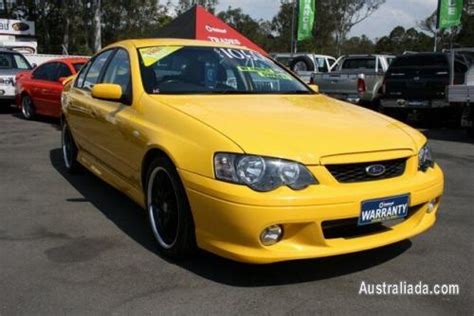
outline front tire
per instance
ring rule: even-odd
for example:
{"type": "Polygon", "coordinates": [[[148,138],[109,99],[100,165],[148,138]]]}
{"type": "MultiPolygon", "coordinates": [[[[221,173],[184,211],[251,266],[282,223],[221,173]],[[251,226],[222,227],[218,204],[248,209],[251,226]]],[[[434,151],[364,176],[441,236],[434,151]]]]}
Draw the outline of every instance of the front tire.
{"type": "Polygon", "coordinates": [[[147,175],[146,190],[146,202],[149,220],[153,233],[158,245],[160,253],[172,259],[183,259],[195,252],[196,246],[193,220],[191,211],[184,188],[175,167],[170,160],[164,157],[158,157],[150,165],[147,175]]]}
{"type": "Polygon", "coordinates": [[[68,172],[72,174],[77,173],[80,169],[80,165],[77,160],[78,150],[70,130],[68,125],[66,121],[63,121],[62,128],[62,133],[61,137],[62,141],[62,147],[63,158],[64,164],[68,172]]]}
{"type": "Polygon", "coordinates": [[[35,115],[35,108],[32,100],[30,96],[28,95],[23,95],[21,99],[21,111],[23,116],[26,120],[30,120],[34,119],[35,115]]]}

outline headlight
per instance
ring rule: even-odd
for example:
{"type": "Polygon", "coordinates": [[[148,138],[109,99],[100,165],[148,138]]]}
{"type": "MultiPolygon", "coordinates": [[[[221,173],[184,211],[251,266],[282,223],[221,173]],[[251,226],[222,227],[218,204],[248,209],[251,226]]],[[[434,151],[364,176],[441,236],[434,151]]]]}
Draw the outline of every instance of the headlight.
{"type": "Polygon", "coordinates": [[[291,161],[275,158],[262,157],[258,156],[224,153],[217,153],[214,158],[214,165],[215,175],[217,179],[234,183],[246,185],[257,191],[270,191],[282,186],[287,186],[295,190],[303,189],[312,184],[318,184],[316,180],[306,167],[301,164],[291,161]]]}
{"type": "Polygon", "coordinates": [[[418,155],[419,161],[419,170],[425,171],[429,168],[430,168],[434,167],[434,161],[430,147],[426,144],[421,148],[418,155]]]}

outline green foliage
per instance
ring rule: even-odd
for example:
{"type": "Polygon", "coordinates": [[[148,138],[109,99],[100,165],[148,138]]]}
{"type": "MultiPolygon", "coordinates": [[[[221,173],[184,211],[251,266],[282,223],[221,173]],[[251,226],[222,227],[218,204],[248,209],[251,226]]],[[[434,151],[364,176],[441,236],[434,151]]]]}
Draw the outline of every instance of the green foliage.
{"type": "Polygon", "coordinates": [[[198,4],[202,6],[207,10],[212,13],[215,13],[215,8],[219,1],[217,0],[179,0],[177,10],[178,14],[182,13],[186,11],[191,8],[194,4],[198,4]]]}

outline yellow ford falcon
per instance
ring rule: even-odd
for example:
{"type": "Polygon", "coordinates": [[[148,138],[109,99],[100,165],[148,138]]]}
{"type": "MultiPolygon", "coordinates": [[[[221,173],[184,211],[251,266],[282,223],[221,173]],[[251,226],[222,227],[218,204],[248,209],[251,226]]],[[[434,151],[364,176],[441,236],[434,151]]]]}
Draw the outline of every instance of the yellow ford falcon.
{"type": "Polygon", "coordinates": [[[65,88],[62,98],[62,144],[65,166],[71,172],[78,171],[80,164],[124,193],[146,209],[157,246],[162,254],[175,259],[190,255],[197,247],[237,261],[262,263],[337,255],[374,248],[409,238],[426,230],[434,224],[443,186],[443,173],[434,161],[425,137],[414,129],[381,114],[323,96],[267,57],[246,48],[215,43],[188,40],[154,39],[123,41],[107,47],[90,60],[65,88]]]}

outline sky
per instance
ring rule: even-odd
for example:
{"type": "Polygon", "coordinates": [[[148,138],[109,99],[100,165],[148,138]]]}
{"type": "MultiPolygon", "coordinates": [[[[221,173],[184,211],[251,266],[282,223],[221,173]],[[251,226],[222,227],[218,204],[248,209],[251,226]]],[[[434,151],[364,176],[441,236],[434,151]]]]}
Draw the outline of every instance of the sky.
{"type": "MultiPolygon", "coordinates": [[[[372,39],[378,38],[389,34],[394,27],[401,25],[406,28],[415,27],[419,21],[429,16],[436,8],[438,0],[388,0],[370,17],[353,28],[348,36],[358,36],[365,34],[372,39]]],[[[217,8],[217,12],[227,9],[229,6],[242,8],[243,12],[257,19],[270,19],[277,14],[280,4],[280,0],[220,0],[217,8]]],[[[172,0],[173,3],[178,1],[172,0]]]]}

